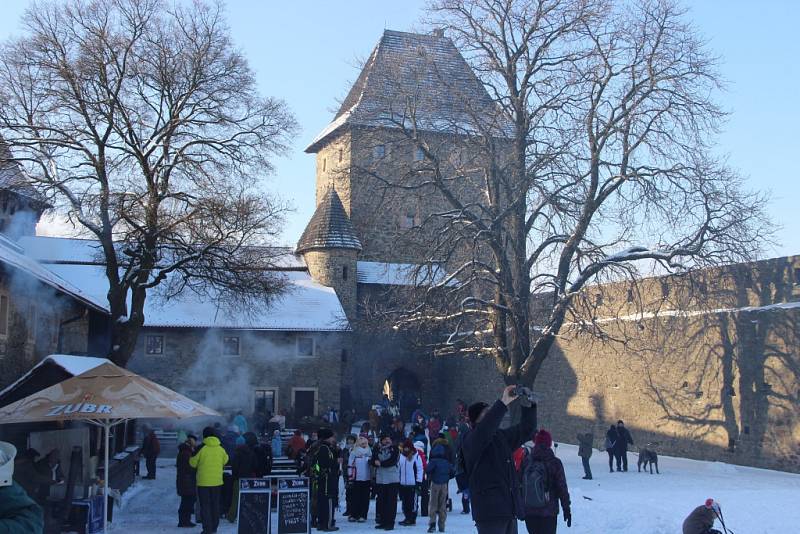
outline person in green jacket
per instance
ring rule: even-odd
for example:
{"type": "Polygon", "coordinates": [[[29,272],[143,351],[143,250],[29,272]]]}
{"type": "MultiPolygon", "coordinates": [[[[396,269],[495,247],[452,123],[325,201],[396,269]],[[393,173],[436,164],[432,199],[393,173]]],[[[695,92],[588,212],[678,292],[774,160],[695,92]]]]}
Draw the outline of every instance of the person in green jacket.
{"type": "Polygon", "coordinates": [[[206,427],[203,431],[203,445],[194,456],[189,459],[189,465],[197,470],[197,494],[200,505],[203,528],[202,534],[210,534],[216,532],[219,524],[220,516],[220,496],[223,483],[223,468],[228,462],[228,455],[222,447],[212,427],[206,427]]]}
{"type": "Polygon", "coordinates": [[[41,534],[43,530],[43,517],[42,510],[25,492],[17,483],[13,481],[14,461],[17,450],[12,444],[5,442],[0,442],[0,534],[41,534]]]}

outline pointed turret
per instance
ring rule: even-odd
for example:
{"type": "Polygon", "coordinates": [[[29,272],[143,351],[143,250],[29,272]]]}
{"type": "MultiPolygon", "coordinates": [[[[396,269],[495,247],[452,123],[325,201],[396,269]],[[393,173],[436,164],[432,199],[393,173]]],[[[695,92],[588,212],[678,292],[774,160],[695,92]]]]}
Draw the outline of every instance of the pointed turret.
{"type": "Polygon", "coordinates": [[[296,253],[303,255],[311,276],[318,282],[335,290],[349,320],[354,321],[356,313],[356,293],[357,289],[356,274],[358,255],[362,249],[361,243],[336,191],[333,187],[329,186],[297,244],[296,253]]]}

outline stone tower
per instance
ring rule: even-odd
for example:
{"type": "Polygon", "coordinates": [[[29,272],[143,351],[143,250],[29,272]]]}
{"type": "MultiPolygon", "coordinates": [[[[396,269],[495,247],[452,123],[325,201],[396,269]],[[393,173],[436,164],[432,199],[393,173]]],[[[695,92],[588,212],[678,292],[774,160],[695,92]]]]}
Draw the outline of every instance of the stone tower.
{"type": "Polygon", "coordinates": [[[361,261],[393,263],[420,263],[424,261],[426,243],[435,232],[435,227],[425,224],[432,214],[441,210],[447,203],[431,186],[399,189],[385,186],[390,181],[422,179],[427,163],[416,142],[408,137],[410,126],[419,131],[429,149],[451,168],[445,170],[463,182],[463,195],[471,203],[480,202],[482,192],[469,186],[471,177],[463,175],[456,167],[474,154],[469,145],[475,136],[468,126],[478,120],[497,123],[497,107],[451,40],[438,33],[427,35],[386,30],[331,123],[306,147],[306,152],[316,154],[318,205],[331,185],[335,188],[363,246],[361,261]],[[413,114],[413,127],[408,121],[413,114]]]}
{"type": "Polygon", "coordinates": [[[36,231],[36,226],[45,210],[51,207],[30,183],[18,163],[13,159],[10,151],[4,140],[0,137],[0,232],[15,241],[23,236],[34,236],[36,231]]]}
{"type": "Polygon", "coordinates": [[[333,187],[329,187],[323,194],[313,215],[297,244],[296,253],[303,255],[311,276],[318,282],[335,290],[347,317],[352,322],[356,317],[357,279],[357,260],[362,247],[360,241],[337,193],[333,187]]]}

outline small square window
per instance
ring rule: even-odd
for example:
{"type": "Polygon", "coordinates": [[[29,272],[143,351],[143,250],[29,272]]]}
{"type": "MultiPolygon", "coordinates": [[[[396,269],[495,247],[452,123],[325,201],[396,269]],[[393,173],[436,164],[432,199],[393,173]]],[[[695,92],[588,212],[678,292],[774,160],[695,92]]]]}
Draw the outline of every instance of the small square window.
{"type": "Polygon", "coordinates": [[[412,211],[404,214],[400,218],[400,224],[401,228],[406,229],[413,229],[416,225],[416,213],[412,211]]]}
{"type": "Polygon", "coordinates": [[[309,357],[314,356],[314,339],[311,337],[299,337],[297,340],[297,352],[298,356],[303,357],[309,357]]]}
{"type": "Polygon", "coordinates": [[[384,157],[386,152],[386,148],[385,145],[376,145],[373,150],[373,154],[375,159],[383,158],[384,157]]]}
{"type": "Polygon", "coordinates": [[[222,345],[223,351],[223,355],[228,356],[238,356],[240,353],[240,340],[239,336],[224,336],[222,345]]]}
{"type": "Polygon", "coordinates": [[[421,147],[417,147],[414,154],[414,161],[422,161],[425,159],[425,155],[424,151],[421,147]]]}
{"type": "Polygon", "coordinates": [[[147,335],[146,338],[146,355],[159,355],[163,354],[163,336],[159,335],[147,335]]]}

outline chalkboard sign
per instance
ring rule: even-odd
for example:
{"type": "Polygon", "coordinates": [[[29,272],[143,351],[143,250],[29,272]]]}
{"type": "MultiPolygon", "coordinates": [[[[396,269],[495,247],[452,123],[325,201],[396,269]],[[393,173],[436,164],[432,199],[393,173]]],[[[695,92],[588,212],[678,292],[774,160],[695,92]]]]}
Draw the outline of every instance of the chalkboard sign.
{"type": "Polygon", "coordinates": [[[309,505],[309,482],[307,478],[289,478],[287,479],[278,479],[277,511],[278,515],[278,534],[310,534],[309,505]]]}
{"type": "Polygon", "coordinates": [[[270,516],[270,500],[271,494],[270,481],[266,479],[240,479],[238,510],[238,534],[269,534],[270,516]]]}

